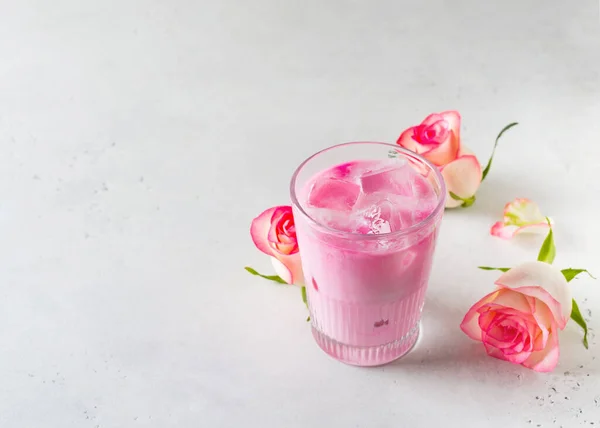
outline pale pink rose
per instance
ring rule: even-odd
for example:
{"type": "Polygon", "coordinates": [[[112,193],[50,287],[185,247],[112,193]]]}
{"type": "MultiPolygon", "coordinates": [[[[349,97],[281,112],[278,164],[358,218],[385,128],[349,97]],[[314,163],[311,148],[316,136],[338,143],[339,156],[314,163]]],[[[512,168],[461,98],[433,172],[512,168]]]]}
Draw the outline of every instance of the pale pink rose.
{"type": "Polygon", "coordinates": [[[558,331],[564,329],[572,311],[572,298],[567,282],[560,270],[546,263],[536,261],[522,264],[502,274],[496,282],[497,290],[489,294],[473,305],[464,318],[460,327],[470,338],[483,342],[486,351],[490,356],[524,366],[539,372],[548,372],[553,370],[558,362],[559,354],[558,331]]]}
{"type": "Polygon", "coordinates": [[[302,285],[304,281],[298,245],[296,235],[296,230],[291,206],[276,206],[266,210],[253,220],[251,226],[251,236],[254,243],[259,250],[270,256],[272,262],[277,274],[285,281],[290,284],[302,285]]]}
{"type": "Polygon", "coordinates": [[[492,227],[490,233],[495,236],[505,239],[509,239],[520,233],[547,233],[550,226],[545,216],[543,216],[537,204],[529,199],[521,198],[516,198],[515,200],[506,204],[503,213],[503,220],[495,223],[492,227]]]}
{"type": "Polygon", "coordinates": [[[408,128],[399,137],[396,144],[423,156],[439,168],[445,180],[447,189],[446,207],[451,208],[460,206],[465,202],[451,197],[450,192],[464,200],[472,200],[481,182],[482,176],[481,165],[472,152],[462,145],[460,136],[461,116],[457,111],[448,111],[430,115],[419,125],[408,128]]]}

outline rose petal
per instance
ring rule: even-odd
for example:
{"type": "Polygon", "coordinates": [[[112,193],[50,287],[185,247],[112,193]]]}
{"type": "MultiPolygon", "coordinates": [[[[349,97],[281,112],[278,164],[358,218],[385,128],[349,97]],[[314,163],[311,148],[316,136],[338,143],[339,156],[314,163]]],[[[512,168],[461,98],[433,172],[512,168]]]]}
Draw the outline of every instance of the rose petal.
{"type": "Polygon", "coordinates": [[[533,352],[533,341],[538,335],[539,329],[534,320],[530,315],[527,320],[523,319],[519,319],[515,327],[518,331],[513,342],[513,346],[503,351],[507,354],[513,354],[525,352],[533,352]]]}
{"type": "Polygon", "coordinates": [[[482,306],[478,311],[480,315],[477,321],[479,326],[482,331],[487,333],[491,329],[493,328],[496,323],[500,322],[501,316],[498,316],[498,314],[492,310],[490,310],[489,305],[485,304],[487,305],[482,306]]]}
{"type": "Polygon", "coordinates": [[[459,111],[445,111],[438,114],[443,117],[449,124],[450,128],[454,133],[456,137],[460,139],[461,117],[459,111]]]}
{"type": "Polygon", "coordinates": [[[429,148],[422,145],[413,139],[413,136],[418,127],[414,126],[407,129],[401,134],[397,141],[397,144],[406,149],[414,152],[420,154],[429,150],[429,148]]]}
{"type": "Polygon", "coordinates": [[[503,350],[503,354],[505,348],[509,348],[514,346],[513,338],[504,338],[498,339],[490,334],[491,333],[482,332],[482,342],[489,345],[499,349],[503,350]]]}
{"type": "Polygon", "coordinates": [[[484,342],[484,346],[489,356],[516,364],[521,364],[529,358],[532,352],[525,352],[514,354],[506,354],[501,350],[490,345],[484,342]]]}
{"type": "Polygon", "coordinates": [[[539,327],[543,327],[549,329],[555,321],[554,316],[547,304],[544,303],[531,296],[527,296],[527,298],[531,303],[531,313],[539,327]]]}
{"type": "Polygon", "coordinates": [[[277,228],[283,217],[285,216],[286,212],[285,208],[290,208],[288,207],[278,206],[280,207],[276,207],[271,217],[270,224],[269,232],[267,237],[269,242],[278,242],[278,237],[277,228]]]}
{"type": "Polygon", "coordinates": [[[492,227],[490,231],[491,235],[504,239],[510,239],[519,234],[523,233],[527,234],[528,233],[537,234],[546,233],[550,227],[546,221],[542,223],[533,224],[520,227],[513,225],[506,225],[504,222],[500,221],[495,223],[492,227]]]}
{"type": "Polygon", "coordinates": [[[460,197],[466,199],[472,197],[476,192],[481,182],[482,173],[480,164],[476,157],[471,155],[467,155],[459,158],[449,163],[440,169],[446,184],[448,193],[445,206],[450,208],[460,206],[462,202],[451,198],[449,191],[460,197]]]}
{"type": "Polygon", "coordinates": [[[528,234],[526,233],[539,234],[547,234],[548,230],[549,230],[550,226],[547,221],[543,220],[545,222],[527,225],[520,227],[515,231],[515,235],[523,233],[528,234]]]}
{"type": "Polygon", "coordinates": [[[572,300],[571,293],[566,280],[560,271],[556,268],[549,264],[537,261],[524,263],[502,274],[495,283],[499,288],[509,288],[528,296],[535,298],[546,304],[550,310],[560,330],[564,328],[570,316],[572,308],[572,300]]]}
{"type": "Polygon", "coordinates": [[[559,358],[559,348],[558,335],[554,324],[550,330],[547,342],[545,347],[543,350],[531,353],[530,357],[522,363],[522,365],[535,371],[542,372],[551,372],[557,365],[559,358]]]}
{"type": "Polygon", "coordinates": [[[501,221],[497,221],[492,227],[490,231],[490,235],[505,239],[511,239],[515,234],[519,228],[516,226],[507,226],[501,221]]]}
{"type": "Polygon", "coordinates": [[[429,160],[429,161],[438,166],[444,166],[456,159],[460,148],[460,141],[458,136],[452,130],[446,141],[421,154],[429,160]]]}
{"type": "Polygon", "coordinates": [[[508,361],[515,364],[521,364],[525,361],[530,357],[532,352],[530,351],[521,351],[523,352],[518,352],[512,353],[510,354],[505,352],[504,354],[506,361],[508,361]]]}
{"type": "Polygon", "coordinates": [[[304,279],[300,257],[300,253],[296,253],[291,255],[278,255],[275,257],[271,257],[271,261],[276,273],[285,281],[289,284],[300,285],[304,285],[304,279]]]}
{"type": "Polygon", "coordinates": [[[277,275],[282,278],[285,282],[289,284],[293,284],[294,277],[292,273],[288,267],[275,257],[271,257],[271,261],[277,275]]]}
{"type": "Polygon", "coordinates": [[[547,305],[542,303],[531,297],[529,297],[533,302],[534,307],[532,311],[534,318],[535,318],[538,330],[536,337],[533,338],[533,350],[539,351],[545,348],[548,340],[549,332],[553,325],[555,325],[554,318],[547,305]]]}
{"type": "Polygon", "coordinates": [[[448,122],[442,119],[442,120],[437,121],[427,127],[422,134],[422,136],[424,132],[426,140],[421,140],[421,144],[425,144],[425,141],[430,144],[438,144],[445,141],[449,136],[451,131],[450,131],[448,122]]]}
{"type": "Polygon", "coordinates": [[[501,332],[502,328],[498,327],[497,329],[492,329],[488,332],[482,332],[482,341],[488,344],[504,351],[506,348],[510,348],[515,346],[515,340],[516,334],[511,336],[510,337],[506,335],[502,336],[501,332]]]}
{"type": "Polygon", "coordinates": [[[484,342],[484,347],[485,349],[487,354],[492,357],[503,360],[507,360],[506,359],[503,352],[499,349],[489,344],[485,343],[484,342]]]}
{"type": "Polygon", "coordinates": [[[530,306],[526,298],[521,294],[508,289],[500,289],[498,294],[492,303],[487,304],[495,309],[505,314],[522,316],[523,317],[527,317],[531,312],[530,306]]]}
{"type": "Polygon", "coordinates": [[[528,331],[527,332],[527,339],[526,350],[531,352],[535,350],[539,350],[540,349],[535,347],[536,341],[541,335],[544,342],[543,336],[541,330],[544,328],[539,326],[534,318],[531,322],[527,322],[528,331]]]}
{"type": "Polygon", "coordinates": [[[530,343],[529,339],[528,341],[524,340],[523,336],[524,335],[520,334],[515,338],[513,345],[510,349],[505,350],[505,354],[519,354],[523,352],[524,350],[527,352],[531,352],[531,349],[525,345],[530,343]]]}
{"type": "Polygon", "coordinates": [[[480,314],[478,311],[482,306],[494,300],[499,293],[499,291],[495,291],[485,296],[473,305],[469,310],[461,323],[460,328],[466,335],[475,340],[481,340],[481,329],[479,326],[478,321],[480,314]]]}
{"type": "MultiPolygon", "coordinates": [[[[495,305],[492,302],[483,306],[481,310],[486,310],[495,314],[497,318],[495,322],[503,325],[507,325],[527,331],[530,323],[535,323],[534,317],[529,313],[524,313],[518,310],[495,305]]],[[[482,326],[482,330],[486,327],[482,326]]]]}
{"type": "Polygon", "coordinates": [[[460,114],[456,111],[446,111],[438,114],[432,114],[425,118],[421,125],[430,126],[443,121],[447,123],[449,132],[447,138],[440,144],[433,147],[428,147],[428,151],[423,152],[423,155],[434,164],[438,166],[443,166],[456,159],[461,148],[460,133],[460,129],[461,119],[460,114]]]}
{"type": "Polygon", "coordinates": [[[259,250],[268,255],[273,255],[274,252],[268,241],[268,237],[271,226],[271,219],[274,213],[279,207],[272,207],[263,212],[253,220],[250,229],[251,237],[255,245],[259,250]]]}
{"type": "Polygon", "coordinates": [[[466,155],[470,155],[475,156],[474,152],[464,145],[461,144],[461,146],[457,157],[461,157],[466,155]]]}
{"type": "MultiPolygon", "coordinates": [[[[561,304],[548,293],[542,286],[532,286],[530,287],[522,287],[514,288],[514,290],[529,296],[533,297],[539,301],[538,304],[542,303],[548,306],[553,318],[558,324],[563,325],[562,330],[569,319],[570,315],[563,319],[563,309],[561,304]]],[[[570,304],[571,300],[569,300],[570,304]]]]}
{"type": "Polygon", "coordinates": [[[443,115],[436,113],[435,113],[428,115],[421,123],[421,125],[429,126],[434,124],[437,122],[445,120],[444,116],[441,116],[443,115]]]}
{"type": "Polygon", "coordinates": [[[545,222],[545,218],[542,214],[537,204],[531,200],[526,198],[518,198],[506,204],[504,210],[505,221],[513,219],[518,219],[518,221],[524,224],[533,223],[541,223],[545,222]]]}

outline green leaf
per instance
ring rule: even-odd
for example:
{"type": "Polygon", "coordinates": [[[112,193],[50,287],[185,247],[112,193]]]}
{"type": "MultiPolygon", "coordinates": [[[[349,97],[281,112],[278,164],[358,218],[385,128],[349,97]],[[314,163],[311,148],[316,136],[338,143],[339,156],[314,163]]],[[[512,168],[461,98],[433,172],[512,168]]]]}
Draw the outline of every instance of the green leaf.
{"type": "Polygon", "coordinates": [[[459,201],[463,201],[463,198],[462,198],[454,193],[450,191],[449,192],[449,193],[452,198],[453,199],[459,201]]]}
{"type": "Polygon", "coordinates": [[[463,208],[465,208],[469,207],[474,204],[476,199],[475,195],[474,195],[469,198],[465,199],[464,198],[464,202],[462,205],[463,208]]]}
{"type": "Polygon", "coordinates": [[[496,138],[492,153],[489,160],[487,165],[483,171],[481,181],[483,181],[486,177],[491,167],[493,158],[495,154],[495,153],[499,140],[506,131],[515,126],[519,124],[515,122],[511,123],[503,128],[500,132],[496,138]]]}
{"type": "Polygon", "coordinates": [[[567,268],[569,269],[565,269],[561,270],[562,273],[567,281],[568,282],[569,282],[573,279],[579,274],[584,272],[588,274],[591,278],[596,279],[588,270],[584,269],[579,269],[567,268]]]}
{"type": "Polygon", "coordinates": [[[479,269],[491,271],[492,270],[496,270],[500,271],[505,272],[509,271],[511,268],[502,268],[492,267],[482,266],[478,266],[479,269]]]}
{"type": "MultiPolygon", "coordinates": [[[[305,286],[302,286],[301,291],[302,299],[307,308],[308,308],[308,302],[306,288],[305,286]]],[[[308,322],[311,320],[310,316],[308,316],[306,320],[308,322]]]]}
{"type": "Polygon", "coordinates": [[[588,349],[588,343],[587,339],[588,329],[587,324],[581,313],[577,304],[573,298],[572,303],[572,308],[571,317],[584,331],[583,344],[586,349],[588,349]]]}
{"type": "Polygon", "coordinates": [[[247,266],[244,269],[251,274],[257,276],[261,277],[268,280],[276,282],[282,284],[287,284],[282,278],[277,275],[265,275],[261,274],[252,268],[247,266]]]}
{"type": "Polygon", "coordinates": [[[550,221],[546,216],[546,219],[550,227],[548,234],[543,243],[540,249],[537,260],[545,263],[552,264],[555,258],[556,252],[553,236],[553,230],[550,221]]]}
{"type": "Polygon", "coordinates": [[[475,195],[472,196],[468,198],[463,198],[450,191],[449,192],[450,196],[455,200],[463,202],[461,206],[461,207],[466,208],[474,204],[474,203],[476,199],[475,195]]]}

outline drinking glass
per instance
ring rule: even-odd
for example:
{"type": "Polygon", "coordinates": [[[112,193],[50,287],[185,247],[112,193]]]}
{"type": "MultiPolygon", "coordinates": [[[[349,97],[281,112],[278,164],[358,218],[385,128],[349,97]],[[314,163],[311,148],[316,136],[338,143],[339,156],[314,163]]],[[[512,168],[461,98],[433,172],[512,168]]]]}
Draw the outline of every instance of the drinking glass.
{"type": "Polygon", "coordinates": [[[292,205],[305,280],[313,336],[322,350],[339,361],[358,366],[372,366],[386,364],[406,354],[414,345],[419,335],[420,321],[430,274],[437,235],[444,210],[446,191],[443,179],[438,169],[420,155],[391,144],[374,142],[356,142],[337,145],[318,152],[304,161],[293,174],[290,187],[292,205]],[[431,185],[437,198],[434,209],[420,221],[405,229],[379,234],[362,234],[337,230],[319,222],[310,216],[306,204],[309,184],[316,174],[346,162],[388,160],[401,157],[431,185]]]}

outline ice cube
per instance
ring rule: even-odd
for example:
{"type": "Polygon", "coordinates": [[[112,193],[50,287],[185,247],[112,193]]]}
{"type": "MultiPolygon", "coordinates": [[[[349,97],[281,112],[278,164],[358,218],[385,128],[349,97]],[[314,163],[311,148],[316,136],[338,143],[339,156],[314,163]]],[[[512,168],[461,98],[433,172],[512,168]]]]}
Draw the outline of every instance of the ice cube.
{"type": "Polygon", "coordinates": [[[391,231],[405,230],[414,224],[413,217],[416,201],[411,197],[396,195],[390,195],[391,201],[393,205],[393,214],[390,220],[391,231]]]}
{"type": "MultiPolygon", "coordinates": [[[[370,196],[373,198],[378,198],[380,201],[386,199],[386,206],[389,206],[389,213],[385,218],[389,223],[391,232],[393,232],[406,229],[416,223],[415,218],[415,213],[419,211],[420,201],[414,197],[380,192],[370,196]]],[[[382,205],[382,202],[377,203],[382,205]]]]}
{"type": "Polygon", "coordinates": [[[326,178],[315,181],[308,196],[308,202],[309,206],[317,208],[325,208],[340,211],[350,211],[355,204],[360,194],[361,190],[360,185],[355,183],[334,178],[326,178]]]}
{"type": "Polygon", "coordinates": [[[435,200],[427,199],[418,199],[396,196],[396,198],[404,198],[404,201],[394,201],[396,216],[392,225],[393,230],[405,229],[418,223],[428,217],[435,208],[435,200]]]}
{"type": "Polygon", "coordinates": [[[374,234],[389,233],[392,231],[390,222],[394,216],[394,208],[392,203],[385,194],[379,193],[365,196],[364,193],[357,203],[350,217],[354,223],[354,231],[358,233],[367,234],[374,234]]]}
{"type": "Polygon", "coordinates": [[[429,199],[427,200],[437,199],[434,189],[431,183],[426,178],[416,172],[411,182],[412,192],[413,195],[420,199],[429,199]]]}
{"type": "Polygon", "coordinates": [[[413,192],[416,202],[416,206],[413,212],[413,222],[417,223],[425,219],[435,208],[438,202],[438,198],[433,186],[427,179],[419,174],[417,174],[412,184],[413,192]]]}
{"type": "Polygon", "coordinates": [[[382,216],[381,211],[381,207],[374,205],[363,210],[353,213],[351,217],[352,227],[352,232],[363,234],[375,234],[388,233],[391,231],[389,222],[384,218],[382,216]]]}
{"type": "Polygon", "coordinates": [[[415,219],[415,213],[414,209],[410,208],[398,208],[395,212],[392,220],[391,225],[393,231],[404,230],[412,226],[416,223],[414,219],[415,219]]]}
{"type": "Polygon", "coordinates": [[[308,214],[318,223],[340,231],[353,232],[354,230],[354,223],[348,211],[343,212],[324,208],[308,208],[308,214]]]}
{"type": "Polygon", "coordinates": [[[422,221],[428,217],[435,209],[437,200],[420,200],[412,214],[413,218],[413,223],[418,223],[422,221]]]}
{"type": "Polygon", "coordinates": [[[372,171],[375,168],[381,168],[379,165],[381,161],[366,161],[363,160],[359,161],[352,161],[340,164],[333,167],[326,171],[322,176],[325,177],[337,179],[345,181],[359,183],[358,179],[363,173],[372,171]]]}
{"type": "Polygon", "coordinates": [[[363,192],[367,193],[384,192],[408,196],[412,196],[412,183],[415,173],[405,160],[401,159],[391,159],[385,161],[379,162],[369,169],[364,172],[360,177],[360,181],[363,192]]]}
{"type": "Polygon", "coordinates": [[[386,206],[387,201],[382,201],[377,205],[370,206],[359,214],[360,222],[360,229],[356,230],[360,233],[371,234],[379,234],[391,232],[389,220],[391,213],[388,206],[386,206]]]}
{"type": "Polygon", "coordinates": [[[353,172],[356,167],[356,162],[348,162],[336,166],[332,168],[329,172],[330,172],[332,178],[343,179],[350,181],[353,174],[353,172]]]}

